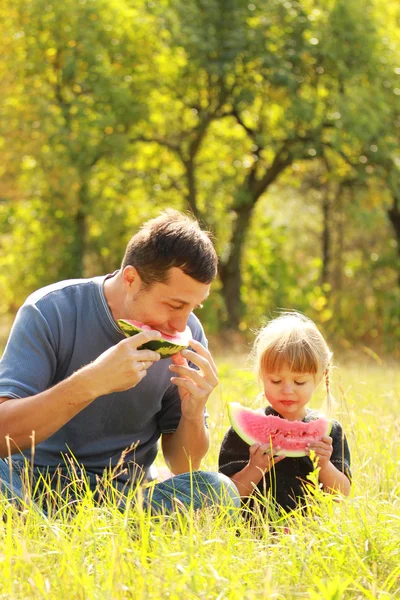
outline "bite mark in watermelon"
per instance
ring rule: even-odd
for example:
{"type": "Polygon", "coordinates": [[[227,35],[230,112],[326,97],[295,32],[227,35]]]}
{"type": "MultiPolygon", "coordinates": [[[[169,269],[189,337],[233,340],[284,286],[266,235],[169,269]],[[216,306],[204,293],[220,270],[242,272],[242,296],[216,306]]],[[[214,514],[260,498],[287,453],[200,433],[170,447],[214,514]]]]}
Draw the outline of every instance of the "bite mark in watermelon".
{"type": "Polygon", "coordinates": [[[305,450],[307,445],[320,440],[324,435],[329,435],[332,427],[331,421],[322,417],[308,422],[296,421],[291,421],[272,415],[266,415],[259,410],[253,410],[243,406],[237,402],[229,402],[228,407],[228,413],[233,428],[240,437],[250,445],[257,443],[269,445],[273,448],[280,447],[280,451],[275,451],[275,455],[284,455],[290,457],[299,457],[308,455],[305,450]]]}
{"type": "MultiPolygon", "coordinates": [[[[160,332],[162,337],[156,340],[152,340],[140,346],[139,349],[149,349],[159,353],[162,358],[168,358],[184,349],[188,347],[191,339],[192,339],[192,333],[188,325],[184,332],[179,332],[173,336],[160,332]]],[[[126,337],[130,337],[144,331],[152,331],[154,329],[147,325],[136,321],[125,319],[118,319],[117,322],[126,337]]]]}

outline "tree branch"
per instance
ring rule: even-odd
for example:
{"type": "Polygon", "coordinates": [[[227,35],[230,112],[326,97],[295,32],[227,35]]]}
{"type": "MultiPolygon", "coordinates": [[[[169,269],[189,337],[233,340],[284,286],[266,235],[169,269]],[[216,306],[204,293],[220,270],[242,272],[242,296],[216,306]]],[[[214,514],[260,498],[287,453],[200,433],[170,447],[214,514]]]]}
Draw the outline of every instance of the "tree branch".
{"type": "Polygon", "coordinates": [[[142,142],[145,143],[155,143],[161,146],[166,147],[172,151],[177,154],[182,161],[184,160],[182,150],[179,144],[176,144],[170,141],[160,137],[155,136],[151,137],[147,137],[142,135],[143,136],[137,136],[129,140],[132,143],[142,142]]]}
{"type": "Polygon", "coordinates": [[[266,171],[262,178],[254,181],[253,190],[254,199],[257,200],[265,191],[268,187],[288,165],[292,162],[293,158],[289,151],[290,140],[284,141],[280,150],[276,153],[271,165],[266,171]]]}
{"type": "Polygon", "coordinates": [[[245,130],[249,137],[250,137],[254,142],[256,137],[257,131],[250,127],[245,124],[238,111],[236,107],[234,107],[231,111],[227,112],[224,116],[233,116],[241,127],[245,130]]]}

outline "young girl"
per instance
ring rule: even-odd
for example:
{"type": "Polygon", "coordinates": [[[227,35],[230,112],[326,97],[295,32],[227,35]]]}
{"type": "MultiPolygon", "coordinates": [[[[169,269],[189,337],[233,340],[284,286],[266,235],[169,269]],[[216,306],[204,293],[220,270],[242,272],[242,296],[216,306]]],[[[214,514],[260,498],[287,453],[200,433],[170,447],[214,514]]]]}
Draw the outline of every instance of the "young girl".
{"type": "MultiPolygon", "coordinates": [[[[319,383],[324,380],[327,396],[326,403],[329,414],[332,401],[330,390],[330,369],[332,354],[317,327],[311,320],[296,312],[290,312],[270,321],[260,332],[255,341],[252,353],[255,360],[258,377],[263,383],[264,393],[269,405],[265,410],[265,415],[274,415],[290,421],[308,421],[318,419],[321,414],[306,407],[319,383]]],[[[314,469],[311,457],[292,458],[273,455],[279,448],[270,449],[270,444],[248,446],[232,428],[225,435],[220,452],[219,461],[219,470],[231,478],[236,485],[243,502],[253,503],[255,495],[267,497],[274,507],[289,511],[306,504],[305,493],[305,484],[310,483],[307,477],[314,469]]],[[[348,445],[341,426],[337,421],[333,421],[330,436],[324,436],[320,441],[310,445],[307,450],[308,455],[313,451],[319,467],[319,482],[325,491],[348,495],[350,490],[350,455],[348,445]]]]}

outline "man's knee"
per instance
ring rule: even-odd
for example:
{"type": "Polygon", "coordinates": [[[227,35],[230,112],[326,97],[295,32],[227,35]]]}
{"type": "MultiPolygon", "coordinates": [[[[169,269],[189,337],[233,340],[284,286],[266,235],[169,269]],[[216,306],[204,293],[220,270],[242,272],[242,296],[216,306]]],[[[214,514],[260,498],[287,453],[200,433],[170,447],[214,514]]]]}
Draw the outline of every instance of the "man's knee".
{"type": "Polygon", "coordinates": [[[192,507],[196,510],[209,506],[229,507],[229,509],[240,507],[240,498],[236,487],[230,479],[224,475],[216,472],[198,471],[194,471],[175,476],[146,490],[144,498],[144,507],[150,507],[154,513],[166,512],[166,513],[175,511],[177,506],[181,506],[187,508],[192,507]]]}
{"type": "Polygon", "coordinates": [[[206,489],[214,502],[224,505],[227,504],[233,505],[236,507],[240,507],[240,497],[236,487],[232,480],[223,474],[216,472],[198,471],[191,474],[194,479],[194,481],[206,489]]]}
{"type": "Polygon", "coordinates": [[[9,466],[4,459],[0,458],[0,491],[4,491],[10,487],[10,481],[12,477],[9,466]]]}
{"type": "Polygon", "coordinates": [[[5,460],[0,458],[0,492],[9,500],[19,499],[23,499],[22,484],[19,474],[13,469],[10,466],[5,460]]]}

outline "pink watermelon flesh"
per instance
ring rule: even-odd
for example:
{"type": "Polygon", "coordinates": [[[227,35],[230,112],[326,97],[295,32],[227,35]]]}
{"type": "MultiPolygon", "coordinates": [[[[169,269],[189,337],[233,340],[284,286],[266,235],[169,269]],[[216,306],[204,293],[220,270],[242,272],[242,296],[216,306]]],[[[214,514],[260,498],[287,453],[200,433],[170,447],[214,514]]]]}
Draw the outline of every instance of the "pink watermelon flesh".
{"type": "MultiPolygon", "coordinates": [[[[175,345],[188,345],[192,335],[190,328],[187,326],[184,332],[180,332],[173,336],[160,331],[163,340],[170,342],[175,345]]],[[[155,329],[143,323],[136,321],[128,319],[124,319],[124,320],[140,330],[147,331],[154,331],[155,329]]]]}
{"type": "Polygon", "coordinates": [[[328,419],[322,418],[307,422],[297,421],[291,421],[272,415],[267,416],[259,410],[256,411],[242,406],[236,402],[230,402],[228,406],[229,417],[233,428],[240,437],[250,445],[257,443],[269,445],[273,448],[280,447],[279,451],[274,452],[275,455],[284,455],[290,457],[299,457],[307,455],[305,451],[307,444],[318,441],[324,436],[329,434],[331,430],[331,423],[328,419]]]}

